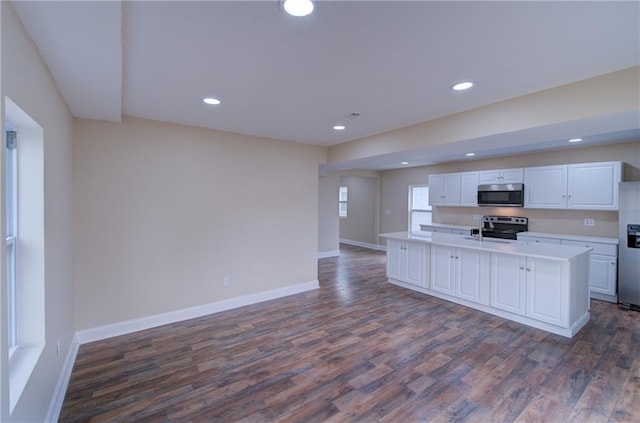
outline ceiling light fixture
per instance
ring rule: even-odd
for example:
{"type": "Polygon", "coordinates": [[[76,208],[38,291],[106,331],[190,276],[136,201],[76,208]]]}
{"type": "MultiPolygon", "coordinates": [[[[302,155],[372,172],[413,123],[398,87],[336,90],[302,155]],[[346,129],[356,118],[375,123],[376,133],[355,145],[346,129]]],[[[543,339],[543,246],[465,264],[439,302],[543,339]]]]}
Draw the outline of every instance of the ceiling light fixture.
{"type": "Polygon", "coordinates": [[[282,0],[281,4],[284,11],[290,15],[297,17],[301,17],[306,16],[312,13],[314,9],[314,2],[311,0],[282,0]]]}
{"type": "Polygon", "coordinates": [[[475,153],[471,152],[473,153],[466,153],[466,156],[469,157],[475,156],[475,153]]]}
{"type": "Polygon", "coordinates": [[[581,142],[582,140],[582,138],[574,138],[572,139],[571,139],[567,142],[574,143],[581,142]]]}
{"type": "Polygon", "coordinates": [[[345,129],[346,127],[343,125],[336,125],[332,128],[335,130],[340,131],[345,129]]]}
{"type": "Polygon", "coordinates": [[[203,102],[210,105],[217,105],[221,104],[221,101],[215,98],[205,98],[204,97],[203,102]]]}
{"type": "Polygon", "coordinates": [[[400,163],[403,165],[408,165],[409,163],[410,162],[404,161],[400,163]]]}
{"type": "Polygon", "coordinates": [[[473,82],[467,81],[463,82],[457,83],[452,86],[451,87],[452,90],[457,91],[461,91],[469,89],[474,86],[473,82]]]}

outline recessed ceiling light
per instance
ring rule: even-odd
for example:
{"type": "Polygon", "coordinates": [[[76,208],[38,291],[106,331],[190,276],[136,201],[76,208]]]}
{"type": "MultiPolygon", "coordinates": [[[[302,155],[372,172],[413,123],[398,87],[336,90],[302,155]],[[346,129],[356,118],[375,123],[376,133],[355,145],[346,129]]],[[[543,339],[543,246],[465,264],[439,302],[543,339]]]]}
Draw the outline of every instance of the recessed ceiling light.
{"type": "Polygon", "coordinates": [[[582,138],[573,138],[575,139],[570,139],[569,142],[572,143],[581,142],[582,140],[582,138]]]}
{"type": "Polygon", "coordinates": [[[475,156],[475,153],[471,152],[473,153],[466,153],[466,156],[469,157],[475,156]]]}
{"type": "Polygon", "coordinates": [[[301,17],[306,16],[312,13],[314,9],[314,4],[312,0],[283,0],[281,4],[283,9],[290,15],[297,17],[301,17]]]}
{"type": "Polygon", "coordinates": [[[410,162],[404,161],[400,163],[403,165],[408,165],[409,163],[410,162]]]}
{"type": "Polygon", "coordinates": [[[332,127],[334,128],[332,129],[336,130],[341,131],[339,130],[344,130],[346,127],[343,125],[336,125],[332,127]]]}
{"type": "Polygon", "coordinates": [[[474,84],[473,83],[469,81],[464,81],[466,82],[462,82],[454,84],[451,88],[452,90],[457,91],[461,91],[466,90],[472,87],[473,87],[474,84]]]}
{"type": "Polygon", "coordinates": [[[215,98],[205,98],[204,97],[203,102],[210,105],[217,105],[221,104],[221,101],[215,98]]]}

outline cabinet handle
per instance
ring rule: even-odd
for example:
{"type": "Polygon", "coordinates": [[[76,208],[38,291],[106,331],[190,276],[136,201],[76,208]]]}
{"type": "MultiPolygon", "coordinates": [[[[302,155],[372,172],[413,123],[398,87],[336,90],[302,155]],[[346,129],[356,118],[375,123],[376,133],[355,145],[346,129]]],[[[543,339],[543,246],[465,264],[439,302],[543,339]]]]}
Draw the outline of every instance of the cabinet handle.
{"type": "Polygon", "coordinates": [[[562,198],[565,199],[566,199],[566,195],[562,195],[562,198]]]}
{"type": "Polygon", "coordinates": [[[459,259],[458,255],[457,257],[456,255],[455,259],[459,259]]]}
{"type": "Polygon", "coordinates": [[[452,255],[449,257],[452,259],[455,257],[452,255]]]}
{"type": "Polygon", "coordinates": [[[570,195],[568,195],[569,200],[572,196],[570,195]]]}
{"type": "Polygon", "coordinates": [[[521,265],[520,270],[524,270],[524,267],[522,266],[521,265]]]}
{"type": "Polygon", "coordinates": [[[615,262],[611,262],[610,264],[614,266],[615,266],[615,262]]]}
{"type": "Polygon", "coordinates": [[[529,268],[525,269],[529,272],[532,270],[529,268]]]}

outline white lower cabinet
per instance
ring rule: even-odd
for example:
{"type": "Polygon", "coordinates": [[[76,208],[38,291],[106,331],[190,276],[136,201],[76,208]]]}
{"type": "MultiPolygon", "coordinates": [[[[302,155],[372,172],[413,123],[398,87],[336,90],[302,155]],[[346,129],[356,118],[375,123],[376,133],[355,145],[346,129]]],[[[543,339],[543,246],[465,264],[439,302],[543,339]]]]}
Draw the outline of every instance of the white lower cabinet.
{"type": "Polygon", "coordinates": [[[498,254],[491,254],[491,264],[490,305],[496,308],[520,315],[525,315],[526,281],[526,276],[523,271],[526,264],[526,258],[521,256],[498,254]]]}
{"type": "Polygon", "coordinates": [[[540,237],[525,235],[518,235],[518,240],[521,241],[554,244],[559,244],[571,246],[578,246],[592,249],[589,259],[589,285],[592,298],[617,303],[617,246],[613,244],[600,243],[596,242],[570,240],[559,238],[563,235],[557,235],[558,238],[546,237],[540,237]]]}
{"type": "Polygon", "coordinates": [[[432,245],[431,256],[431,288],[432,290],[455,296],[463,299],[480,303],[485,303],[485,277],[484,254],[482,251],[449,247],[437,245],[432,245]]]}
{"type": "Polygon", "coordinates": [[[617,280],[616,276],[617,266],[617,257],[613,256],[594,254],[590,254],[589,271],[589,277],[590,289],[593,293],[597,293],[612,296],[616,296],[616,284],[617,280]]]}
{"type": "Polygon", "coordinates": [[[426,287],[426,251],[430,247],[422,243],[411,242],[389,239],[387,242],[387,277],[421,287],[426,287]]]}
{"type": "Polygon", "coordinates": [[[526,294],[527,302],[525,315],[530,318],[561,326],[568,324],[568,310],[564,305],[569,303],[569,293],[567,284],[563,283],[562,264],[556,261],[530,258],[527,258],[525,267],[526,277],[526,294]]]}
{"type": "Polygon", "coordinates": [[[565,305],[568,300],[568,291],[566,283],[563,283],[562,266],[561,262],[534,258],[500,254],[491,254],[491,306],[507,311],[545,322],[561,326],[566,324],[568,318],[565,305]]]}

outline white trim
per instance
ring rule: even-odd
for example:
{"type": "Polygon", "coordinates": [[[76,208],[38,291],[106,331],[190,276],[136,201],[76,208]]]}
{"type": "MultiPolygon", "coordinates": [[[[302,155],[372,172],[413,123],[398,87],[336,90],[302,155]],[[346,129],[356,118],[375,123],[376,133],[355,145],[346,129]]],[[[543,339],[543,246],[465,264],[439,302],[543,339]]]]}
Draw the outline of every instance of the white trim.
{"type": "Polygon", "coordinates": [[[340,255],[340,250],[334,250],[330,251],[318,252],[318,259],[341,256],[340,255]]]}
{"type": "Polygon", "coordinates": [[[369,243],[351,240],[345,239],[340,238],[340,243],[366,248],[376,250],[381,250],[385,251],[387,249],[383,246],[369,243]]]}
{"type": "Polygon", "coordinates": [[[225,300],[219,302],[202,305],[151,316],[120,322],[113,324],[83,330],[76,332],[76,337],[79,344],[83,344],[156,327],[220,312],[248,305],[296,294],[319,288],[319,280],[315,280],[294,285],[225,300]]]}
{"type": "Polygon", "coordinates": [[[74,365],[79,347],[79,343],[75,334],[68,349],[67,355],[60,374],[53,394],[45,422],[50,423],[48,422],[54,423],[58,421],[74,365]]]}

